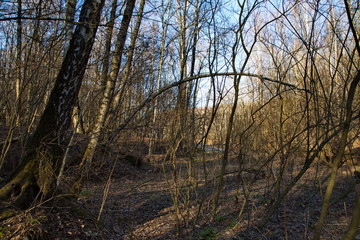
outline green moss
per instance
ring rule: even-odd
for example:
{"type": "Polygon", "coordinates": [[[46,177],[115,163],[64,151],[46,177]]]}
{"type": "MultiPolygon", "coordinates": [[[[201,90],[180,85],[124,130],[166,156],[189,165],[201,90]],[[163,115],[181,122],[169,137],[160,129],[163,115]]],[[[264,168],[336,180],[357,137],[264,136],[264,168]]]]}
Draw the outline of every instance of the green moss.
{"type": "MultiPolygon", "coordinates": [[[[0,221],[2,221],[15,215],[16,214],[15,210],[11,209],[8,209],[0,213],[0,221]]],[[[1,232],[1,228],[0,226],[0,230],[1,232]]]]}
{"type": "Polygon", "coordinates": [[[9,229],[5,226],[0,226],[0,239],[5,239],[5,236],[9,234],[10,234],[10,229],[9,229]]]}
{"type": "Polygon", "coordinates": [[[215,221],[220,223],[221,222],[224,220],[223,216],[219,216],[219,215],[215,217],[215,221]]]}
{"type": "Polygon", "coordinates": [[[233,228],[237,225],[237,221],[233,220],[235,221],[230,222],[229,227],[229,228],[233,228]]]}
{"type": "Polygon", "coordinates": [[[209,227],[205,229],[199,233],[198,234],[196,239],[201,240],[216,240],[218,239],[218,235],[219,235],[216,229],[212,227],[209,227]]]}

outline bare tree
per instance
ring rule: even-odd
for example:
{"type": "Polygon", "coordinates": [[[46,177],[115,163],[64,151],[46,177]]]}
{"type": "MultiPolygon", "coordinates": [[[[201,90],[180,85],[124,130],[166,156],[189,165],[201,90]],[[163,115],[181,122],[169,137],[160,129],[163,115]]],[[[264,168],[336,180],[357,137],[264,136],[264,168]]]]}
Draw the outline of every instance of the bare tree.
{"type": "Polygon", "coordinates": [[[29,140],[26,147],[26,153],[20,166],[7,182],[0,190],[0,195],[1,199],[9,199],[15,196],[13,200],[15,205],[22,207],[27,207],[39,196],[47,198],[51,197],[55,193],[56,179],[60,165],[59,158],[63,154],[63,149],[67,144],[67,131],[71,123],[71,116],[76,97],[79,91],[89,56],[91,51],[100,17],[101,11],[104,1],[88,0],[84,2],[80,16],[80,21],[84,24],[79,24],[76,28],[74,35],[70,43],[68,52],[65,57],[52,92],[44,112],[36,129],[33,135],[29,140]]]}
{"type": "MultiPolygon", "coordinates": [[[[358,68],[356,74],[350,84],[349,91],[348,89],[345,110],[345,118],[343,124],[340,141],[339,140],[337,151],[333,163],[332,170],[323,201],[321,213],[316,226],[314,236],[314,240],[319,240],[321,236],[322,229],[324,225],[326,218],[327,213],[330,206],[330,200],[332,193],[334,187],[336,182],[337,173],[344,155],[346,145],[352,119],[353,113],[353,106],[354,98],[356,95],[356,90],[358,85],[360,81],[360,71],[358,68]]],[[[355,28],[353,19],[349,5],[347,1],[348,0],[344,0],[345,6],[350,28],[352,32],[354,39],[356,48],[357,56],[360,57],[360,50],[359,39],[355,28]]],[[[354,218],[358,215],[355,210],[360,207],[358,207],[357,205],[354,209],[353,221],[352,221],[351,225],[356,225],[356,221],[354,218]]],[[[350,234],[351,230],[347,233],[347,237],[353,236],[354,238],[355,233],[351,233],[350,234]]],[[[354,226],[351,227],[354,228],[354,226]]]]}
{"type": "Polygon", "coordinates": [[[121,60],[126,39],[127,35],[127,31],[129,26],[136,0],[129,0],[126,5],[123,16],[117,40],[114,54],[113,55],[111,65],[111,69],[108,77],[106,77],[106,84],[103,97],[101,103],[97,117],[97,119],[92,132],[91,137],[86,149],[80,166],[81,170],[81,175],[78,181],[73,185],[73,191],[78,192],[80,191],[85,177],[89,171],[95,149],[96,147],[110,107],[117,77],[120,70],[121,60]]]}

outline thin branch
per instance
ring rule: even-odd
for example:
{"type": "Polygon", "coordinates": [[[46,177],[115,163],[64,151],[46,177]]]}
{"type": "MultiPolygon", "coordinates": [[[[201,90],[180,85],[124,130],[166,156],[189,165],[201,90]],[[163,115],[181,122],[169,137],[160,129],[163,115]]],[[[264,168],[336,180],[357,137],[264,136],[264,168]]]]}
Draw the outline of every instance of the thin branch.
{"type": "Polygon", "coordinates": [[[300,88],[292,84],[267,77],[261,75],[248,73],[239,73],[228,72],[224,73],[203,74],[186,78],[167,85],[161,88],[157,91],[149,95],[143,102],[139,104],[117,129],[114,130],[109,138],[109,142],[113,142],[120,131],[124,129],[127,125],[144,106],[153,100],[164,92],[172,88],[180,85],[184,83],[192,81],[198,79],[219,76],[243,76],[254,77],[258,78],[263,81],[268,81],[276,83],[293,88],[294,89],[304,91],[311,93],[309,90],[300,88]]]}
{"type": "Polygon", "coordinates": [[[360,48],[359,41],[356,30],[354,26],[353,19],[351,16],[350,8],[348,3],[347,0],[344,0],[346,11],[349,22],[350,27],[352,31],[353,35],[355,39],[355,43],[358,54],[360,55],[360,48]]]}

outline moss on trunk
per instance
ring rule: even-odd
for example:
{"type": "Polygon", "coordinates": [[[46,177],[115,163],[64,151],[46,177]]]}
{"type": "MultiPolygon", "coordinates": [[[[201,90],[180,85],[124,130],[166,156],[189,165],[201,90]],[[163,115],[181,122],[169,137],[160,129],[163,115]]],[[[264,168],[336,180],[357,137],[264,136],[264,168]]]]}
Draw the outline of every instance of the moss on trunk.
{"type": "Polygon", "coordinates": [[[33,135],[29,140],[26,146],[26,154],[22,161],[21,165],[6,184],[0,188],[0,200],[8,201],[18,207],[25,208],[29,207],[36,199],[42,200],[51,197],[56,190],[56,181],[63,154],[63,150],[68,144],[67,134],[71,121],[72,110],[79,92],[90,54],[93,45],[103,6],[105,1],[84,0],[78,21],[84,23],[77,25],[63,61],[54,86],[44,111],[40,118],[39,123],[33,135]]]}
{"type": "Polygon", "coordinates": [[[13,175],[10,181],[5,184],[0,190],[0,199],[10,203],[15,206],[23,209],[29,207],[37,199],[42,199],[47,198],[53,194],[55,190],[55,186],[58,169],[55,159],[58,153],[58,149],[56,148],[44,148],[28,153],[23,160],[23,164],[19,168],[13,175]]]}
{"type": "Polygon", "coordinates": [[[0,199],[4,201],[9,202],[13,205],[20,208],[26,208],[30,206],[35,198],[39,191],[39,188],[36,183],[35,178],[35,174],[38,169],[36,167],[36,160],[34,157],[33,159],[22,165],[21,169],[19,169],[12,179],[4,186],[0,190],[0,199]]]}

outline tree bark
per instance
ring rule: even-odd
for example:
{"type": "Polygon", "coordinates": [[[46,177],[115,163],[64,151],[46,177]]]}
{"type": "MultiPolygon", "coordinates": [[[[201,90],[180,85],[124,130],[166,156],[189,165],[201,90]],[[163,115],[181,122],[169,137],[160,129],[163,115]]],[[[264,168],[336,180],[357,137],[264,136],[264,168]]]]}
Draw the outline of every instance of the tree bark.
{"type": "Polygon", "coordinates": [[[116,81],[120,68],[121,63],[121,59],[127,36],[127,32],[133,12],[136,0],[128,0],[126,6],[122,20],[120,28],[114,55],[112,59],[111,66],[111,70],[106,82],[105,90],[98,113],[95,125],[92,132],[91,137],[84,154],[80,167],[81,175],[72,188],[72,191],[76,193],[80,191],[85,177],[89,171],[93,156],[96,147],[109,110],[116,81]]]}
{"type": "Polygon", "coordinates": [[[136,40],[137,40],[143,16],[144,9],[145,5],[145,0],[141,0],[139,4],[139,7],[138,14],[135,26],[133,31],[132,32],[129,46],[128,50],[127,59],[126,65],[119,84],[120,88],[120,90],[115,96],[113,104],[113,108],[117,109],[119,108],[123,98],[125,90],[129,80],[129,78],[131,74],[131,68],[132,66],[135,49],[136,40]]]}
{"type": "MultiPolygon", "coordinates": [[[[344,126],[339,144],[336,155],[334,160],[331,174],[330,178],[325,194],[323,201],[321,213],[315,228],[314,240],[320,240],[322,230],[325,223],[326,216],[330,205],[330,200],[332,193],[334,187],[336,182],[337,172],[343,157],[347,141],[348,134],[350,130],[350,126],[353,112],[352,109],[353,102],[356,95],[356,89],[359,83],[360,79],[360,71],[358,70],[355,76],[350,85],[346,102],[345,111],[346,115],[345,117],[344,126]]],[[[349,23],[350,28],[353,34],[355,41],[355,45],[358,55],[360,55],[360,45],[358,40],[358,36],[355,28],[353,18],[351,15],[350,8],[347,0],[344,0],[345,7],[349,23]]],[[[356,212],[358,205],[355,209],[353,216],[354,217],[358,215],[356,212]]],[[[356,224],[357,221],[352,221],[351,225],[352,224],[356,224]]],[[[350,226],[350,231],[352,229],[350,226]]]]}
{"type": "Polygon", "coordinates": [[[357,194],[357,198],[354,209],[353,210],[352,219],[350,223],[349,227],[346,233],[343,238],[343,240],[350,240],[355,239],[356,234],[359,232],[360,220],[360,191],[358,191],[357,194]]]}
{"type": "Polygon", "coordinates": [[[76,10],[77,0],[67,0],[66,5],[66,13],[65,17],[67,21],[65,27],[66,38],[65,42],[64,53],[65,55],[68,49],[70,40],[71,40],[73,35],[73,31],[75,15],[76,10]]]}
{"type": "Polygon", "coordinates": [[[341,137],[335,158],[333,162],[333,165],[331,174],[324,198],[321,213],[318,222],[316,226],[314,236],[314,240],[320,239],[321,234],[323,226],[325,223],[326,216],[330,205],[330,200],[332,193],[334,187],[336,182],[337,172],[344,154],[345,148],[346,147],[348,134],[350,130],[350,126],[352,118],[352,106],[357,86],[360,80],[360,71],[358,71],[355,77],[351,83],[346,104],[346,118],[344,124],[344,128],[343,128],[341,137]]]}
{"type": "Polygon", "coordinates": [[[20,90],[21,92],[22,68],[22,56],[21,58],[22,52],[22,22],[21,18],[22,14],[22,0],[18,0],[18,6],[17,13],[18,17],[17,24],[17,33],[16,58],[16,69],[15,90],[15,100],[16,104],[15,107],[15,111],[16,115],[15,116],[16,120],[16,124],[19,125],[19,117],[21,106],[21,97],[20,90]]]}
{"type": "Polygon", "coordinates": [[[56,178],[61,162],[61,158],[64,148],[68,143],[67,131],[71,123],[71,116],[74,104],[79,91],[89,57],[92,48],[100,18],[102,6],[105,0],[86,0],[83,5],[80,15],[80,22],[83,23],[77,26],[65,57],[45,109],[41,117],[38,125],[33,135],[26,144],[26,152],[21,164],[17,170],[0,190],[0,199],[4,199],[11,200],[16,206],[24,208],[28,207],[35,199],[37,195],[43,198],[50,198],[55,191],[56,178]]]}

